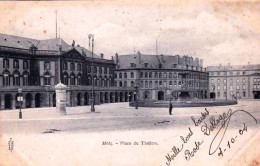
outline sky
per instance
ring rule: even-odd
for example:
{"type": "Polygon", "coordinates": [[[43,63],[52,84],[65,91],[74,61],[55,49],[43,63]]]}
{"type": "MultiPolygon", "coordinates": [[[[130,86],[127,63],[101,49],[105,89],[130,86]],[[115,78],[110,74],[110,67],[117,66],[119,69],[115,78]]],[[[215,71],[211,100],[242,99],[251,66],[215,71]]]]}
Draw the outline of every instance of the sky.
{"type": "Polygon", "coordinates": [[[180,1],[161,1],[98,1],[40,2],[0,2],[0,33],[15,35],[31,38],[40,39],[44,39],[55,38],[56,32],[55,11],[57,10],[58,35],[70,45],[74,39],[77,45],[88,47],[88,34],[94,34],[95,42],[94,50],[96,54],[104,53],[105,58],[110,59],[116,52],[120,55],[129,54],[133,54],[138,51],[144,54],[156,54],[156,38],[157,40],[157,53],[167,55],[187,55],[200,58],[204,60],[204,66],[217,65],[221,64],[226,65],[229,63],[233,65],[246,64],[260,64],[260,0],[244,1],[222,1],[192,0],[188,1],[184,0],[180,1]]]}

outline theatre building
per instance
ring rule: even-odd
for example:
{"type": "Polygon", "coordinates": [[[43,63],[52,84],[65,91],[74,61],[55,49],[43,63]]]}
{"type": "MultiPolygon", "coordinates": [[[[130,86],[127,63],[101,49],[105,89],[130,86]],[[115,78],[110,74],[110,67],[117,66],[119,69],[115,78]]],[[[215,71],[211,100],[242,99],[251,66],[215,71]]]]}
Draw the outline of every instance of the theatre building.
{"type": "Polygon", "coordinates": [[[260,66],[259,64],[255,65],[247,64],[249,65],[230,65],[230,64],[226,66],[218,65],[220,66],[209,66],[208,65],[207,70],[209,73],[209,81],[210,98],[220,99],[220,100],[243,99],[259,99],[260,97],[260,66]]]}
{"type": "Polygon", "coordinates": [[[55,85],[61,82],[67,86],[67,106],[77,106],[90,104],[91,91],[92,85],[92,77],[93,80],[95,104],[128,101],[129,93],[133,91],[133,88],[118,88],[114,86],[114,71],[116,66],[113,60],[108,60],[103,58],[103,54],[98,55],[94,54],[94,58],[92,59],[90,51],[78,45],[74,42],[70,45],[63,40],[59,38],[44,40],[39,40],[3,34],[0,34],[0,109],[17,109],[21,103],[17,101],[18,93],[18,88],[22,88],[22,95],[24,99],[22,103],[22,108],[45,107],[53,107],[56,103],[55,85]],[[93,59],[93,78],[91,75],[91,67],[92,61],[93,59]]]}
{"type": "Polygon", "coordinates": [[[208,98],[208,74],[203,67],[203,61],[197,58],[193,59],[192,57],[175,55],[176,56],[162,55],[145,55],[138,52],[137,54],[127,55],[120,55],[116,54],[114,58],[116,64],[115,77],[115,83],[117,87],[134,87],[139,100],[167,100],[171,99],[175,100],[182,99],[186,100],[199,99],[203,99],[208,98]]]}

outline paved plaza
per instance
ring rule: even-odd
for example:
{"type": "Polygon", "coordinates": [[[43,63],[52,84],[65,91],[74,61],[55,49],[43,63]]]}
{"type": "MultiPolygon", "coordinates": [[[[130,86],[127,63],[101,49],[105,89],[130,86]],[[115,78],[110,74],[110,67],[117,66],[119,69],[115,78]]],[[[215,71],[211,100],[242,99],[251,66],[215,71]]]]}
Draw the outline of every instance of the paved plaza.
{"type": "MultiPolygon", "coordinates": [[[[67,108],[67,115],[59,115],[54,108],[47,108],[29,109],[23,110],[23,120],[18,119],[18,110],[4,111],[0,112],[1,123],[0,128],[2,136],[1,145],[7,150],[3,152],[4,148],[0,153],[7,155],[6,160],[10,160],[15,165],[91,165],[95,166],[104,165],[123,166],[138,165],[205,165],[232,165],[232,163],[241,164],[240,159],[249,160],[249,158],[244,158],[238,157],[245,153],[249,147],[251,152],[259,145],[255,143],[259,138],[259,123],[260,121],[259,100],[243,100],[232,106],[207,107],[208,114],[201,124],[195,125],[191,117],[198,121],[202,117],[201,113],[205,113],[205,108],[201,107],[191,108],[174,108],[172,117],[169,114],[167,108],[140,108],[129,107],[129,103],[116,103],[96,105],[96,113],[90,113],[90,106],[70,107],[67,108]],[[216,140],[221,143],[222,155],[218,148],[214,154],[209,155],[209,150],[214,137],[221,126],[217,125],[215,130],[208,136],[202,132],[202,127],[203,123],[208,121],[212,116],[216,118],[227,113],[230,107],[234,113],[236,110],[244,110],[248,113],[242,112],[236,112],[230,120],[222,141],[216,140]],[[183,144],[183,151],[170,160],[165,157],[173,155],[173,147],[180,148],[183,144]],[[184,151],[191,150],[196,147],[199,141],[201,144],[192,157],[188,156],[184,151]],[[11,137],[14,143],[14,152],[8,152],[8,142],[11,137]],[[247,130],[242,135],[238,133],[246,127],[247,130]],[[183,143],[182,136],[187,142],[183,143]]],[[[249,154],[253,158],[255,154],[249,154]]],[[[213,150],[215,145],[212,145],[213,150]]]]}

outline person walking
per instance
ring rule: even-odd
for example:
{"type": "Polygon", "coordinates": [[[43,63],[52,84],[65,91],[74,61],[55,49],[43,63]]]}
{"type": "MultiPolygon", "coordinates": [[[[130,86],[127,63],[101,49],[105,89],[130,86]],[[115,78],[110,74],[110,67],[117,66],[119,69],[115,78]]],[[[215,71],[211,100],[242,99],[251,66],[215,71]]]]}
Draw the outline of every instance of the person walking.
{"type": "Polygon", "coordinates": [[[169,115],[172,115],[172,111],[173,107],[170,99],[169,108],[169,115]]]}

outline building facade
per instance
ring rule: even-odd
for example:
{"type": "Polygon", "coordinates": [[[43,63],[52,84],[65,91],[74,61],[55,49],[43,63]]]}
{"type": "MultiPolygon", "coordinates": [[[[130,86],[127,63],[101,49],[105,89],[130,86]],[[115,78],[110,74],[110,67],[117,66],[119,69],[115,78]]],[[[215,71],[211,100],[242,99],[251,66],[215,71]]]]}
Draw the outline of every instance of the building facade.
{"type": "Polygon", "coordinates": [[[192,57],[175,55],[177,56],[155,55],[144,55],[139,52],[137,54],[129,55],[120,55],[116,54],[114,58],[116,63],[115,76],[115,85],[120,88],[121,87],[134,87],[139,100],[166,100],[171,99],[175,100],[180,99],[192,99],[196,98],[201,99],[208,98],[208,74],[203,67],[203,61],[197,58],[193,59],[192,57]]]}
{"type": "Polygon", "coordinates": [[[259,99],[260,97],[260,65],[253,65],[247,64],[249,65],[237,65],[231,66],[233,65],[221,66],[223,65],[215,66],[209,66],[208,65],[207,70],[209,73],[209,82],[210,98],[213,98],[221,100],[244,99],[259,99]]]}
{"type": "Polygon", "coordinates": [[[24,99],[22,103],[22,108],[45,107],[51,107],[56,105],[56,96],[54,86],[60,82],[67,85],[67,106],[77,106],[90,104],[92,81],[94,85],[94,92],[95,104],[128,101],[133,99],[127,97],[133,92],[133,88],[117,88],[114,84],[114,71],[116,67],[113,60],[108,60],[103,58],[103,54],[98,55],[94,54],[93,61],[92,60],[90,51],[78,45],[76,47],[74,42],[69,46],[66,42],[59,38],[44,40],[38,40],[4,34],[0,34],[0,109],[15,109],[20,106],[20,102],[17,101],[18,93],[18,88],[22,88],[22,95],[24,99]],[[91,71],[93,68],[93,77],[92,78],[91,71]]]}

